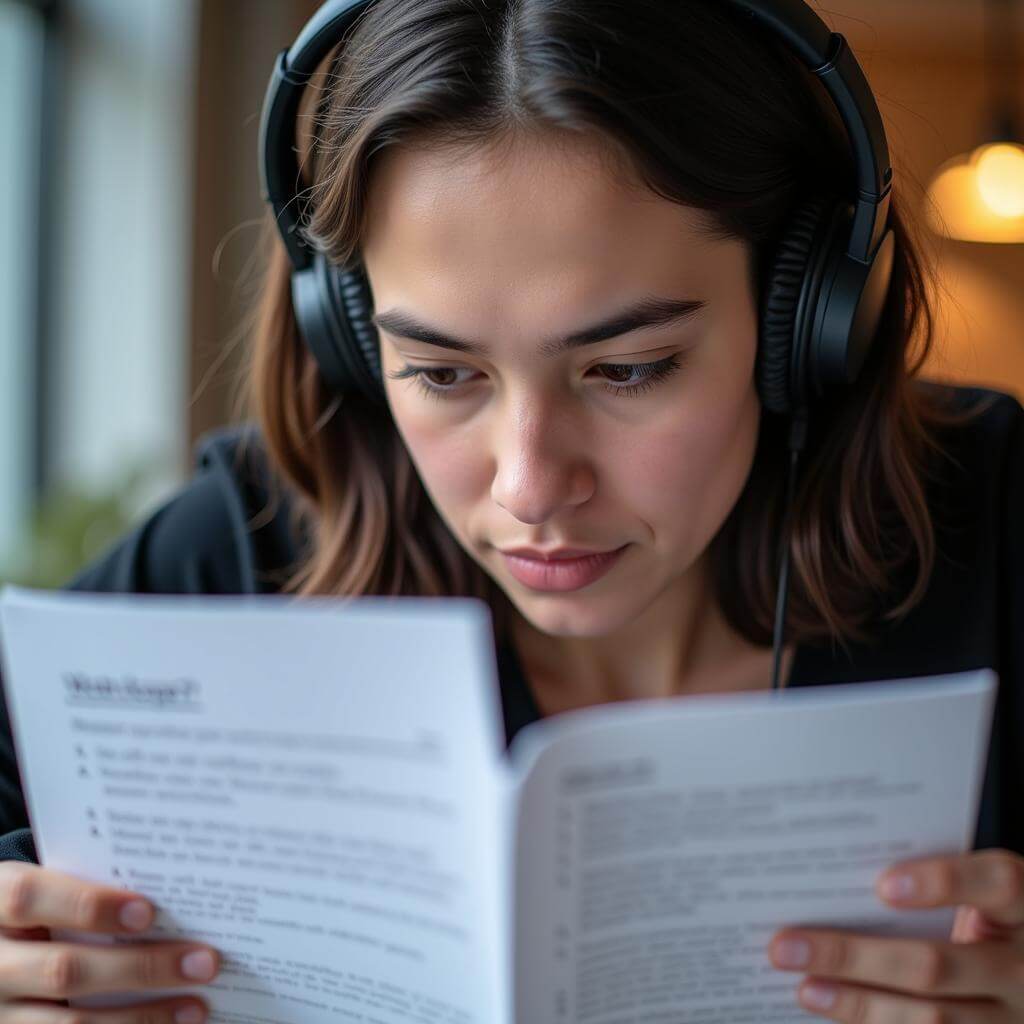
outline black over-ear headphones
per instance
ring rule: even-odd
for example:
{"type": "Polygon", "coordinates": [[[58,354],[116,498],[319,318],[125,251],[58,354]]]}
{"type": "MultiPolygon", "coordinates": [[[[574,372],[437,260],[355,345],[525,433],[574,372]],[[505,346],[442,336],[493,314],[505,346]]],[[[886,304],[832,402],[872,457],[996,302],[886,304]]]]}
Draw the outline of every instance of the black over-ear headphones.
{"type": "MultiPolygon", "coordinates": [[[[892,172],[884,127],[873,93],[844,36],[833,32],[803,0],[718,0],[782,40],[823,83],[840,114],[852,144],[857,174],[857,194],[838,202],[822,197],[808,198],[794,213],[767,268],[761,301],[756,379],[760,399],[767,411],[792,417],[786,537],[798,453],[804,445],[808,409],[831,390],[855,382],[875,337],[889,287],[895,248],[894,232],[887,226],[892,172]]],[[[292,46],[278,54],[265,97],[260,126],[260,171],[263,198],[273,207],[276,224],[292,265],[292,297],[297,325],[329,388],[337,394],[356,392],[384,404],[377,331],[371,322],[372,300],[365,271],[361,266],[343,270],[309,245],[302,233],[295,127],[301,96],[315,70],[374,0],[328,0],[307,23],[292,46]]],[[[788,574],[788,545],[784,542],[776,617],[774,689],[777,681],[788,574]]]]}

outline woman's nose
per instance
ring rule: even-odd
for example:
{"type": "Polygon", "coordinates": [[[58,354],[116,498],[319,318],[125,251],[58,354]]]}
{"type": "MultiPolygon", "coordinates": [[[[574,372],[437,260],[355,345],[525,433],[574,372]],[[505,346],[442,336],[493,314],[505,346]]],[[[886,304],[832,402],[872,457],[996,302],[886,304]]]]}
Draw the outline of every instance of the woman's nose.
{"type": "Polygon", "coordinates": [[[495,471],[491,490],[492,500],[522,523],[539,524],[550,520],[563,511],[584,503],[591,497],[594,487],[594,475],[584,447],[579,441],[578,433],[565,417],[535,409],[520,408],[495,425],[494,444],[495,471]]]}

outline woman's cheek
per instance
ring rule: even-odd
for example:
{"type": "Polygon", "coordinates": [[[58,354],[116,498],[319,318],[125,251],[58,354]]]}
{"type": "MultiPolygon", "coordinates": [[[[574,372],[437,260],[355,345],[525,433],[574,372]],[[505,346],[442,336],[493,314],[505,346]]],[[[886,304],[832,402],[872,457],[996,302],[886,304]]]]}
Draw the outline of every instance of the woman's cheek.
{"type": "Polygon", "coordinates": [[[652,431],[645,431],[619,449],[620,484],[616,487],[639,516],[677,534],[681,531],[703,542],[713,536],[735,503],[747,479],[756,449],[759,416],[756,395],[749,395],[739,403],[715,401],[713,391],[707,400],[693,400],[679,405],[670,419],[652,431]]]}
{"type": "Polygon", "coordinates": [[[393,409],[396,424],[420,478],[435,504],[442,512],[454,511],[459,504],[473,499],[479,492],[485,477],[486,454],[479,442],[479,434],[468,427],[460,429],[445,421],[437,415],[405,413],[400,409],[393,409]]]}

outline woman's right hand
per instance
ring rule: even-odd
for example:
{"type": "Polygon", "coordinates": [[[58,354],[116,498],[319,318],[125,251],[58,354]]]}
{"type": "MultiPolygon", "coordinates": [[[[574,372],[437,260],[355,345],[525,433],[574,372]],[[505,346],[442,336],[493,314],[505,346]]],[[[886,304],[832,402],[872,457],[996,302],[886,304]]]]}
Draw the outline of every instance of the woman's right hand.
{"type": "Polygon", "coordinates": [[[154,906],[143,896],[26,862],[3,860],[0,864],[0,1024],[199,1024],[207,1018],[206,1003],[194,997],[167,998],[107,1009],[69,1008],[66,999],[85,995],[192,986],[212,980],[221,964],[216,949],[191,942],[145,942],[104,946],[50,939],[51,928],[115,935],[136,934],[152,925],[154,906]],[[119,915],[140,900],[144,914],[126,924],[119,915]],[[208,953],[207,971],[190,976],[189,967],[202,967],[208,953]],[[177,1019],[175,1012],[191,1007],[194,1016],[177,1019]]]}

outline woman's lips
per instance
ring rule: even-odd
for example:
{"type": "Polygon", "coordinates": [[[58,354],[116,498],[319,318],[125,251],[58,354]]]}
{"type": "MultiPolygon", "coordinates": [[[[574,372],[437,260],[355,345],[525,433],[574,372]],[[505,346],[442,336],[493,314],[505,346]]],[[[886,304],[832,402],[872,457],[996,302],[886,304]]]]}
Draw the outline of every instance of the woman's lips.
{"type": "Polygon", "coordinates": [[[582,588],[597,580],[609,570],[629,544],[612,551],[579,557],[544,560],[501,552],[510,573],[520,582],[533,589],[543,591],[570,591],[582,588]]]}

